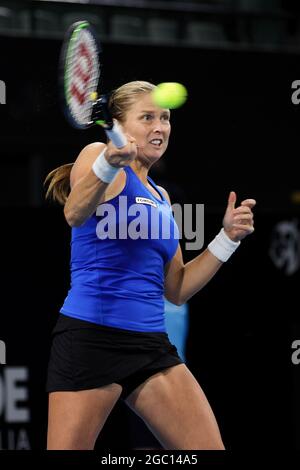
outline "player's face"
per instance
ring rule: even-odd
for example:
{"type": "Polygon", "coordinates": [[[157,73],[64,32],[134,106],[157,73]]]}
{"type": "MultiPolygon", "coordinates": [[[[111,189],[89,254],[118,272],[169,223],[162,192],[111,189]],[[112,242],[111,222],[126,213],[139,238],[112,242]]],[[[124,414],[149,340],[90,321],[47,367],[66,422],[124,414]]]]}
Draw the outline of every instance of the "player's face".
{"type": "Polygon", "coordinates": [[[150,93],[139,96],[138,102],[137,100],[127,113],[126,119],[123,125],[125,133],[126,132],[136,139],[138,149],[142,150],[141,154],[149,158],[156,160],[162,156],[167,147],[171,129],[170,122],[170,111],[167,109],[163,109],[155,105],[152,100],[150,93]]]}

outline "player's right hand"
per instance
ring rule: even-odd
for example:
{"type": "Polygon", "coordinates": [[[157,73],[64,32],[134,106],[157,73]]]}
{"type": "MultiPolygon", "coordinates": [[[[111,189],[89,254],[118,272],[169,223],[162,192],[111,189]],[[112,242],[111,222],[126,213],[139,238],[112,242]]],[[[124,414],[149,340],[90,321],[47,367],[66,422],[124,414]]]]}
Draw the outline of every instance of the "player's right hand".
{"type": "Polygon", "coordinates": [[[115,167],[120,168],[130,165],[132,161],[136,158],[137,154],[137,149],[136,140],[128,134],[125,134],[127,140],[127,144],[124,147],[120,148],[115,147],[111,141],[108,142],[104,155],[105,158],[109,164],[115,167]]]}

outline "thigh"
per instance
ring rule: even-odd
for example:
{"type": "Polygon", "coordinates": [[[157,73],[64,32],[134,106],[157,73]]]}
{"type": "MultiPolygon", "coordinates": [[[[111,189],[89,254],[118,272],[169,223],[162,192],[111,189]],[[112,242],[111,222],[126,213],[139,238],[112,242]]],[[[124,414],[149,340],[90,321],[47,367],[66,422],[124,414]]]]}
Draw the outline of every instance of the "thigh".
{"type": "Polygon", "coordinates": [[[50,392],[49,397],[48,430],[47,447],[48,450],[76,450],[93,449],[96,439],[113,407],[117,401],[123,388],[117,384],[111,384],[106,386],[90,390],[58,392],[50,392]]]}
{"type": "Polygon", "coordinates": [[[218,426],[211,408],[200,386],[192,374],[184,364],[180,364],[153,375],[129,395],[126,402],[145,422],[164,448],[169,449],[224,449],[218,426]]]}

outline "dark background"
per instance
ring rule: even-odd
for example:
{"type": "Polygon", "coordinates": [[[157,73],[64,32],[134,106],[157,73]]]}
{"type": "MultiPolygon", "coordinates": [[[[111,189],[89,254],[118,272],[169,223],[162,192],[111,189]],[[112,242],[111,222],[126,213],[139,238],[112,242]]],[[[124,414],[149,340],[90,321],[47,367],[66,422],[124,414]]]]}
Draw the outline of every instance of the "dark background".
{"type": "MultiPolygon", "coordinates": [[[[190,96],[185,106],[172,112],[172,137],[165,159],[165,173],[152,176],[172,187],[180,187],[183,195],[173,202],[205,203],[205,246],[220,229],[229,191],[236,190],[239,201],[249,196],[257,199],[255,234],[243,241],[239,250],[202,292],[198,293],[190,302],[190,330],[187,346],[187,364],[205,391],[219,422],[226,447],[230,449],[275,447],[299,448],[297,395],[299,384],[297,367],[291,363],[291,343],[299,334],[299,270],[289,276],[275,267],[269,255],[273,227],[282,220],[299,222],[300,207],[295,201],[295,192],[299,190],[299,140],[300,108],[291,103],[291,83],[300,77],[300,53],[276,51],[138,45],[104,42],[103,88],[109,90],[135,78],[154,82],[179,81],[186,85],[190,96]]],[[[7,364],[0,369],[21,365],[29,368],[28,394],[31,420],[22,426],[27,429],[32,449],[45,447],[47,402],[44,387],[51,331],[69,285],[68,271],[70,230],[64,220],[61,208],[44,202],[42,182],[48,171],[63,163],[74,161],[82,146],[105,137],[97,127],[84,132],[72,129],[64,119],[58,100],[57,71],[61,40],[57,39],[2,37],[1,44],[0,79],[6,82],[8,104],[0,106],[1,131],[0,188],[1,223],[1,310],[0,337],[7,345],[7,364]]],[[[128,431],[128,414],[120,404],[109,418],[98,444],[99,448],[131,448],[136,444],[128,431]]],[[[11,428],[18,428],[18,424],[8,425],[0,412],[2,436],[11,428]]],[[[198,253],[184,251],[184,255],[186,262],[198,253]]]]}

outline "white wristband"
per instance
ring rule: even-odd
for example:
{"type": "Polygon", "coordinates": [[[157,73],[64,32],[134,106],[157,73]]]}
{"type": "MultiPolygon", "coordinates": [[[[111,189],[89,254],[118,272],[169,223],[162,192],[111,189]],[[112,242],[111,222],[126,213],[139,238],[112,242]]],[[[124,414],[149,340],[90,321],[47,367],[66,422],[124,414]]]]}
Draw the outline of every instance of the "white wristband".
{"type": "Polygon", "coordinates": [[[236,242],[232,241],[226,234],[223,227],[218,235],[212,241],[208,246],[209,251],[218,259],[222,262],[226,262],[229,258],[235,251],[241,243],[240,241],[236,242]]]}
{"type": "Polygon", "coordinates": [[[99,154],[99,155],[92,165],[92,168],[96,176],[100,179],[105,183],[110,183],[114,178],[121,168],[118,168],[114,167],[108,163],[104,156],[106,148],[99,154]]]}

